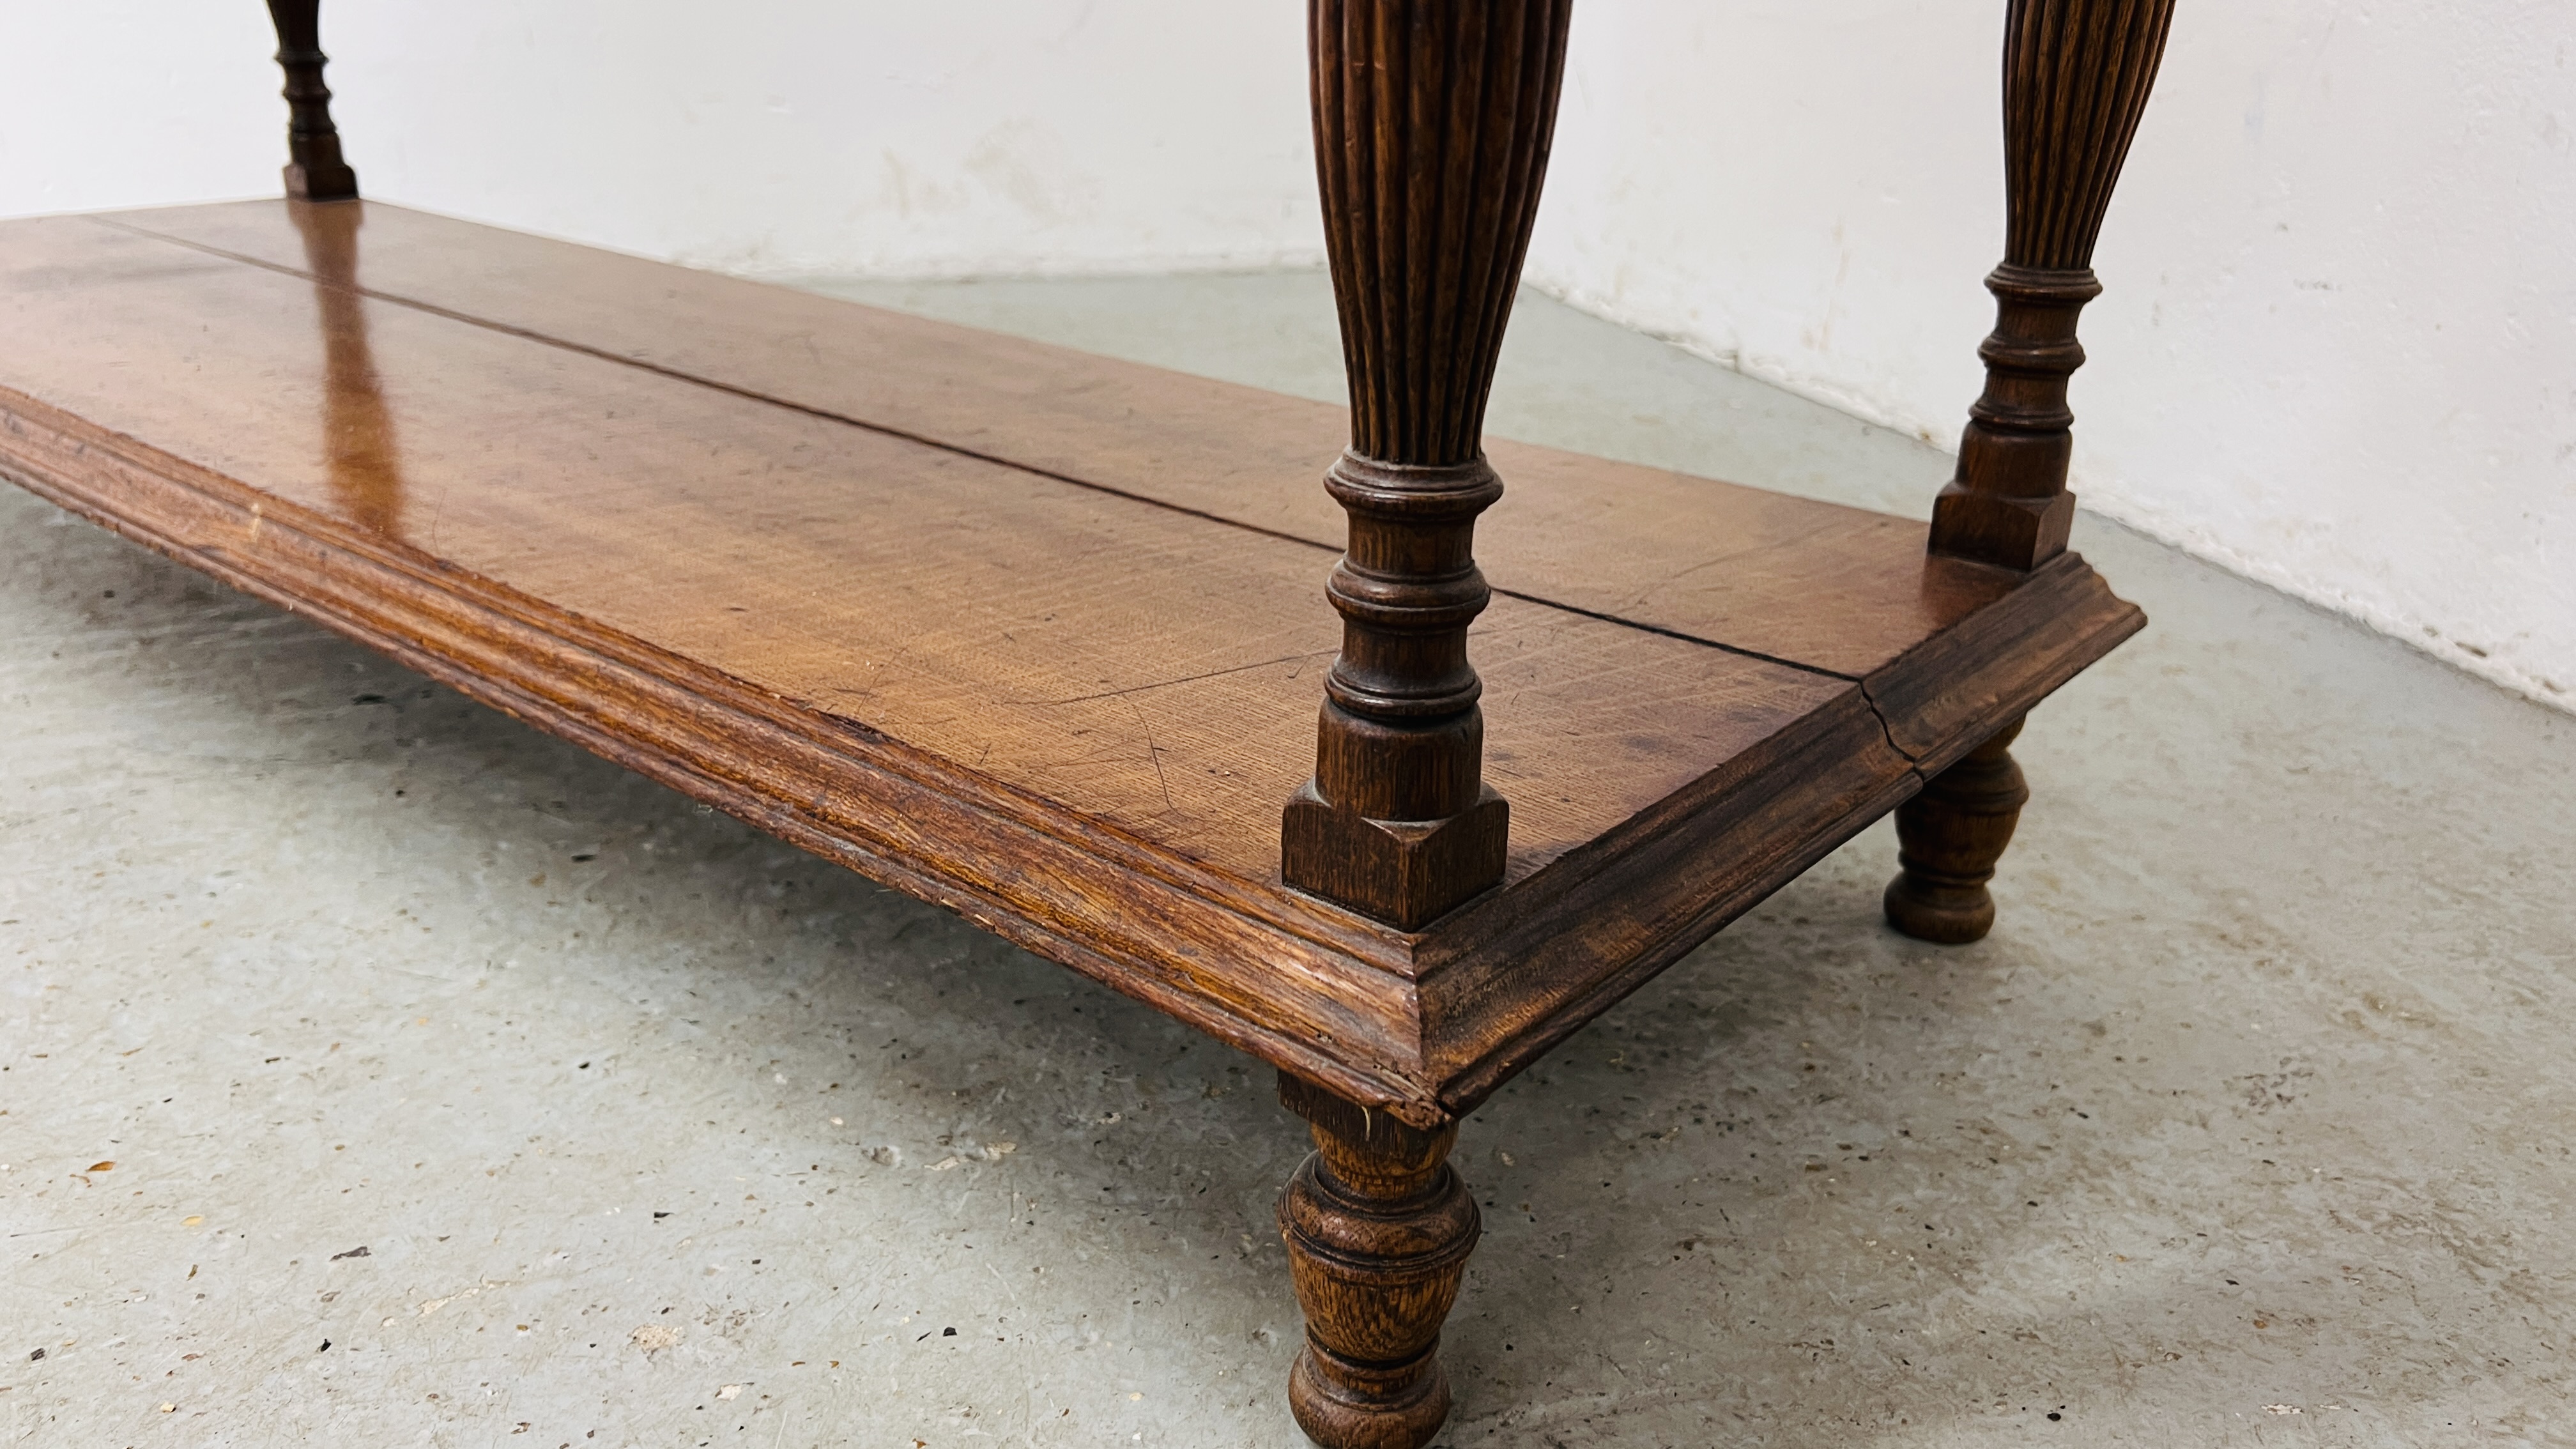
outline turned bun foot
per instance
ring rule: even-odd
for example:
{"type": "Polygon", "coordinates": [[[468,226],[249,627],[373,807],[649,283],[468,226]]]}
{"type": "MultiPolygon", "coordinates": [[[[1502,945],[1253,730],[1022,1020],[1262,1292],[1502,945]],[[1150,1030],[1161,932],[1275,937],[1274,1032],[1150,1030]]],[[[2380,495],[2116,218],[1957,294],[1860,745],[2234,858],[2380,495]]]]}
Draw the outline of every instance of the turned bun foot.
{"type": "Polygon", "coordinates": [[[1969,884],[1941,882],[1907,870],[1891,881],[1883,897],[1883,907],[1889,923],[1906,936],[1935,944],[1960,945],[1980,940],[1990,932],[1997,912],[1989,890],[1982,882],[1969,884]]]}
{"type": "Polygon", "coordinates": [[[1342,1358],[1310,1339],[1291,1369],[1289,1392],[1292,1415],[1307,1437],[1328,1449],[1419,1449],[1430,1442],[1446,1420],[1452,1403],[1446,1375],[1436,1356],[1436,1346],[1409,1363],[1393,1366],[1370,1365],[1342,1358]]]}
{"type": "Polygon", "coordinates": [[[2029,793],[2021,771],[2007,751],[2023,724],[2017,720],[1929,782],[1921,792],[1896,810],[1901,869],[1882,900],[1888,922],[1905,935],[1936,944],[1959,945],[1982,939],[1992,927],[1996,909],[1987,885],[2012,837],[2029,793]]]}
{"type": "Polygon", "coordinates": [[[1437,1357],[1439,1331],[1457,1296],[1465,1265],[1481,1231],[1477,1204],[1446,1160],[1457,1134],[1454,1122],[1427,1133],[1283,1073],[1280,1079],[1282,1101],[1310,1122],[1317,1151],[1296,1170],[1280,1200],[1279,1221],[1308,1338],[1290,1374],[1290,1402],[1297,1424],[1324,1449],[1420,1449],[1436,1435],[1451,1408],[1449,1384],[1437,1357]]]}

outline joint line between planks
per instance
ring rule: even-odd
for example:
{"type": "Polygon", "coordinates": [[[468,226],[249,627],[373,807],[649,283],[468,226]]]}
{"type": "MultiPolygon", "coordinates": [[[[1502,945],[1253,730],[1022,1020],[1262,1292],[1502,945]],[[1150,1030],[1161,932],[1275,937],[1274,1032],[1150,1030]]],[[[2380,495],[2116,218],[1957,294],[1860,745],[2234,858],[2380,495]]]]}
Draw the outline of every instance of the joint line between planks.
{"type": "MultiPolygon", "coordinates": [[[[419,312],[814,417],[1261,536],[1337,554],[1342,550],[1304,537],[963,446],[948,441],[772,395],[750,388],[397,294],[321,278],[305,270],[103,216],[91,215],[83,219],[109,228],[419,312]]],[[[1858,683],[1856,676],[1521,591],[1495,587],[1499,596],[1822,677],[1858,683]]]]}

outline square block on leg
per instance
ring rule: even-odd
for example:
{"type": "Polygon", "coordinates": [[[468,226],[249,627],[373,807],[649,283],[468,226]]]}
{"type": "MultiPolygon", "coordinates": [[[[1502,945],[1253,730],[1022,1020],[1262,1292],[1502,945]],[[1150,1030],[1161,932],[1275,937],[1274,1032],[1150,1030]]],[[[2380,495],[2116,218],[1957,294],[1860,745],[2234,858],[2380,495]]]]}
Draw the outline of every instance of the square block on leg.
{"type": "Polygon", "coordinates": [[[1283,818],[1283,875],[1289,884],[1408,930],[1418,929],[1502,880],[1507,857],[1508,803],[1488,786],[1470,809],[1435,823],[1382,821],[1335,809],[1320,796],[1311,780],[1290,800],[1283,818]]]}

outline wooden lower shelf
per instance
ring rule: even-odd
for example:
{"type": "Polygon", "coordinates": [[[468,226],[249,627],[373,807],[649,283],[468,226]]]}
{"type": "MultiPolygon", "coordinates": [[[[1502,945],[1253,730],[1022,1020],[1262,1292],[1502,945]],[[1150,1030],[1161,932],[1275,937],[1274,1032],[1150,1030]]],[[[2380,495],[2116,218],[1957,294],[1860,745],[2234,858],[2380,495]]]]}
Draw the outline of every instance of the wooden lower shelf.
{"type": "Polygon", "coordinates": [[[2144,624],[2072,555],[2026,577],[1925,557],[1921,524],[1522,444],[1490,446],[1510,490],[1479,537],[1499,598],[1472,638],[1487,685],[1487,778],[1514,807],[1508,881],[1417,934],[1375,923],[1281,884],[1278,812],[1312,767],[1313,721],[1338,629],[1320,594],[1342,527],[1318,480],[1347,433],[1340,409],[372,203],[261,203],[0,223],[0,475],[830,859],[943,905],[1304,1077],[1423,1126],[1469,1108],[1540,1053],[1853,834],[2144,624]]]}

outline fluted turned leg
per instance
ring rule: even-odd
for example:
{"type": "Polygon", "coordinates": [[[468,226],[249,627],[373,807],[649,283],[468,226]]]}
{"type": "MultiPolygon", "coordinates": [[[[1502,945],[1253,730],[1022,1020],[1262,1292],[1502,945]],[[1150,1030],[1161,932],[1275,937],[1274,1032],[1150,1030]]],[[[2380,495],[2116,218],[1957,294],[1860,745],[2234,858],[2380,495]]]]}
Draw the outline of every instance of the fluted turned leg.
{"type": "MultiPolygon", "coordinates": [[[[1964,431],[1956,473],[1935,501],[1928,552],[2025,573],[2065,552],[2075,503],[2066,486],[2072,449],[2068,380],[2086,359],[2076,334],[2081,311],[2103,290],[2090,265],[2113,193],[2152,90],[2173,20],[2175,0],[2009,0],[2003,67],[2008,217],[2006,257],[1986,281],[1998,304],[1998,324],[1979,350],[1988,378],[1964,431]]],[[[1897,812],[1903,870],[1884,895],[1887,918],[1906,935],[1949,945],[1975,941],[1991,930],[1995,911],[1987,887],[2029,794],[2007,748],[2022,726],[2018,719],[1933,780],[1897,812]]]]}
{"type": "Polygon", "coordinates": [[[319,202],[355,199],[358,195],[355,173],[343,160],[340,138],[328,110],[331,93],[322,77],[327,58],[320,48],[318,34],[318,0],[268,0],[280,45],[276,58],[285,72],[284,95],[290,106],[289,141],[290,160],[283,172],[288,197],[319,202]]]}
{"type": "Polygon", "coordinates": [[[1450,1389],[1437,1355],[1439,1335],[1480,1232],[1478,1206],[1446,1159],[1456,1138],[1455,1123],[1427,1133],[1283,1073],[1279,1083],[1283,1102],[1310,1122],[1317,1150],[1295,1173],[1281,1199],[1278,1216],[1307,1330],[1306,1343],[1290,1373],[1290,1403],[1298,1425],[1327,1449],[1417,1449],[1434,1437],[1450,1410],[1450,1389]]]}
{"type": "Polygon", "coordinates": [[[1533,225],[1557,108],[1571,0],[1310,0],[1314,124],[1326,235],[1351,388],[1353,441],[1325,482],[1349,517],[1349,548],[1326,588],[1345,625],[1342,651],[1326,681],[1314,776],[1284,808],[1281,869],[1288,883],[1407,929],[1420,927],[1501,880],[1507,860],[1508,805],[1481,781],[1481,684],[1467,657],[1468,629],[1491,595],[1472,553],[1475,521],[1504,489],[1481,450],[1481,430],[1501,342],[1533,225]]]}
{"type": "Polygon", "coordinates": [[[1896,811],[1901,870],[1884,895],[1888,921],[1905,935],[1940,944],[1965,944],[1985,937],[1997,913],[1988,887],[2030,794],[2021,771],[2008,749],[2023,727],[2018,719],[1936,777],[1896,811]]]}
{"type": "Polygon", "coordinates": [[[1986,282],[1998,301],[1998,325],[1980,350],[1989,374],[1963,437],[1957,474],[1936,501],[1930,551],[2018,570],[2034,569],[2065,550],[2075,502],[2065,487],[2072,447],[2068,379],[2086,358],[2076,336],[2080,312],[2102,290],[2090,264],[2116,183],[2151,91],[2171,24],[2175,0],[2013,0],[2008,13],[2004,73],[2009,218],[2006,258],[1986,282]]]}

